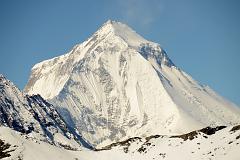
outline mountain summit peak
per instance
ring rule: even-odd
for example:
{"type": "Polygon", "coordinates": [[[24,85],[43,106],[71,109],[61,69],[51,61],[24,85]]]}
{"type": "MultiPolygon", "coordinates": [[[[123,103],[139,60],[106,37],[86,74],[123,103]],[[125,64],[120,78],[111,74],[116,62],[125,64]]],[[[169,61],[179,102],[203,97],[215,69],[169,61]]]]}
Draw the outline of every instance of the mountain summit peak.
{"type": "Polygon", "coordinates": [[[97,35],[101,37],[104,36],[104,37],[107,36],[109,37],[111,34],[111,36],[115,36],[119,37],[126,42],[129,46],[134,47],[139,47],[140,44],[145,43],[149,43],[151,42],[145,39],[141,36],[135,31],[127,25],[121,22],[112,20],[107,20],[109,21],[106,21],[94,35],[97,35]]]}
{"type": "Polygon", "coordinates": [[[117,22],[117,21],[109,19],[103,24],[112,24],[116,22],[117,22]]]}

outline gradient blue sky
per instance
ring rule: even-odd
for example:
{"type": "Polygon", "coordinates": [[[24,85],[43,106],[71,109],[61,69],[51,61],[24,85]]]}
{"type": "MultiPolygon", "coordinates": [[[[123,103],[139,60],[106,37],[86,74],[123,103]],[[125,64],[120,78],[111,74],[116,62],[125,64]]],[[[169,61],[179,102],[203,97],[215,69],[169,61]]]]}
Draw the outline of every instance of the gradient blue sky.
{"type": "Polygon", "coordinates": [[[22,89],[25,85],[29,76],[31,67],[36,63],[62,54],[68,51],[76,44],[85,40],[100,27],[103,23],[109,19],[121,21],[127,24],[147,39],[160,43],[166,51],[175,64],[191,75],[197,80],[203,84],[207,84],[221,95],[240,105],[240,61],[240,0],[84,0],[0,0],[0,72],[22,89]]]}

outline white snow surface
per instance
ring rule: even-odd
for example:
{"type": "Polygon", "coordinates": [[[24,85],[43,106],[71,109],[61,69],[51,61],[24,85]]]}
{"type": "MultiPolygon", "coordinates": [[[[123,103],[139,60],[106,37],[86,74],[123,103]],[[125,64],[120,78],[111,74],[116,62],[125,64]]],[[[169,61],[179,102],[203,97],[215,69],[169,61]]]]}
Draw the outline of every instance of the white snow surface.
{"type": "Polygon", "coordinates": [[[150,138],[133,138],[126,143],[117,144],[108,150],[96,151],[89,150],[82,148],[78,148],[75,150],[67,150],[36,139],[29,138],[27,135],[23,135],[6,127],[0,127],[0,140],[11,145],[8,150],[15,150],[9,153],[11,156],[3,159],[6,160],[14,160],[18,159],[29,160],[93,160],[97,159],[100,160],[148,160],[153,159],[174,160],[178,159],[199,160],[211,159],[212,160],[240,160],[239,148],[240,144],[240,130],[231,131],[233,127],[228,127],[218,131],[212,135],[207,135],[200,132],[191,140],[189,139],[185,140],[181,138],[172,138],[168,136],[158,136],[150,138]]]}
{"type": "Polygon", "coordinates": [[[25,88],[25,92],[29,94],[39,94],[46,99],[55,105],[60,113],[71,127],[76,128],[81,135],[90,143],[95,146],[100,147],[110,143],[131,137],[139,136],[143,137],[156,134],[172,135],[185,133],[194,130],[207,126],[226,125],[235,125],[240,123],[240,111],[238,107],[218,95],[208,87],[200,84],[190,76],[174,65],[160,45],[146,40],[126,25],[119,22],[112,21],[108,21],[86,41],[77,45],[67,54],[36,64],[32,69],[30,78],[25,88]]]}

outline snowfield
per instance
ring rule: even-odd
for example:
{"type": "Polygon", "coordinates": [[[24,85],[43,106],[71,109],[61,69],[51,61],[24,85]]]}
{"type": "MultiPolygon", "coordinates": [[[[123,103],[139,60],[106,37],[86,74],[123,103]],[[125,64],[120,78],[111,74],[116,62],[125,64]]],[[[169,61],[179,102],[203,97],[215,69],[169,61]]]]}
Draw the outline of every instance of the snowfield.
{"type": "Polygon", "coordinates": [[[86,149],[81,147],[74,150],[67,150],[36,139],[32,139],[25,135],[21,134],[6,127],[0,127],[0,139],[7,143],[12,144],[8,150],[15,150],[9,153],[12,156],[3,159],[20,160],[20,159],[27,160],[45,160],[49,159],[54,160],[96,160],[94,159],[103,160],[142,160],[159,159],[170,160],[183,159],[196,160],[194,159],[202,160],[210,159],[213,160],[239,160],[240,156],[239,152],[240,150],[240,126],[236,126],[234,131],[234,127],[220,128],[215,134],[211,129],[203,131],[206,133],[198,131],[192,132],[186,136],[183,135],[174,137],[157,135],[144,138],[137,137],[129,139],[125,141],[116,143],[106,147],[104,149],[96,151],[86,149]]]}

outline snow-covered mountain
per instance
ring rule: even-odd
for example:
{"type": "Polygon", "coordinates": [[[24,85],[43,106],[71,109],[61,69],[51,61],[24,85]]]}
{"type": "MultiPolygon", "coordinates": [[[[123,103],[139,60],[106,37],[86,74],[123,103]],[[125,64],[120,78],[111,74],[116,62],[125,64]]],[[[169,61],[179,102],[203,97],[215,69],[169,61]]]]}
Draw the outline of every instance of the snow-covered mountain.
{"type": "Polygon", "coordinates": [[[29,94],[39,94],[53,104],[64,119],[71,128],[76,128],[81,135],[91,144],[94,146],[100,147],[110,143],[131,137],[139,136],[144,137],[158,134],[167,135],[182,134],[208,126],[227,125],[234,125],[240,123],[240,111],[238,107],[222,98],[208,87],[200,84],[173,63],[159,44],[146,40],[126,25],[119,22],[112,21],[108,21],[96,32],[87,40],[82,43],[77,45],[67,54],[48,60],[36,64],[32,69],[30,78],[26,86],[24,91],[29,94]]]}
{"type": "Polygon", "coordinates": [[[13,83],[8,80],[2,75],[0,75],[0,126],[5,126],[11,128],[16,131],[20,132],[29,138],[37,140],[44,141],[57,146],[68,147],[79,147],[82,142],[79,135],[72,129],[66,124],[62,117],[58,113],[54,107],[46,101],[39,95],[28,96],[22,93],[13,83]]]}

